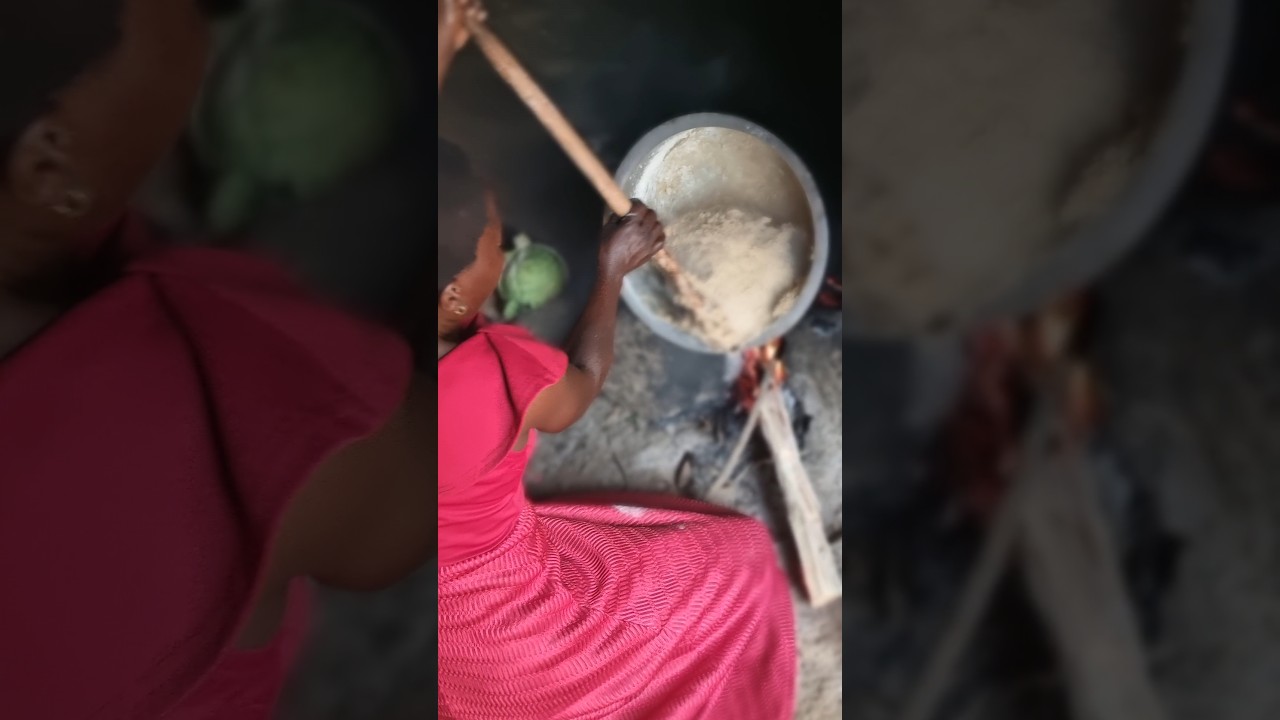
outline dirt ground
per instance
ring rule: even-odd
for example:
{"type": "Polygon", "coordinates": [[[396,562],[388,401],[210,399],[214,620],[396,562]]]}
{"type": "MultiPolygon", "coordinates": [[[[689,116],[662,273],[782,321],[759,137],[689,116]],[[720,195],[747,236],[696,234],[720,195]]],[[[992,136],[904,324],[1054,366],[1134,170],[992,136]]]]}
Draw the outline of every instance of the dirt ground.
{"type": "Polygon", "coordinates": [[[1175,575],[1161,605],[1159,631],[1153,639],[1153,668],[1171,718],[1178,720],[1258,720],[1280,717],[1280,562],[1280,280],[1273,232],[1263,233],[1248,273],[1222,275],[1185,244],[1194,239],[1175,226],[1169,236],[1108,281],[1101,297],[1105,311],[1099,337],[1102,365],[1111,387],[1114,418],[1112,440],[1130,475],[1154,490],[1159,516],[1181,546],[1175,575]]]}

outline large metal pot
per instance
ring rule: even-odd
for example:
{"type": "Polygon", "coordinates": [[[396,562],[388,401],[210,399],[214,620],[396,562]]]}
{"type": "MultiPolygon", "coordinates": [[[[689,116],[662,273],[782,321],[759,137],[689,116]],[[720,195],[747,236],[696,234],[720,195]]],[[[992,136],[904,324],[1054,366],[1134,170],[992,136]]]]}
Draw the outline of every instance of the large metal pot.
{"type": "MultiPolygon", "coordinates": [[[[789,222],[806,229],[812,245],[808,266],[801,281],[795,304],[760,333],[747,346],[762,345],[786,334],[806,314],[821,288],[827,266],[830,240],[827,214],[814,180],[796,154],[770,132],[742,118],[717,113],[697,113],[676,118],[653,129],[638,140],[620,164],[615,177],[620,186],[631,196],[652,204],[639,185],[647,166],[690,132],[708,128],[717,128],[744,133],[759,141],[776,159],[778,168],[786,170],[778,195],[788,198],[781,209],[768,214],[776,220],[789,222]]],[[[642,273],[633,273],[624,280],[622,298],[628,307],[660,337],[688,350],[704,353],[719,353],[700,338],[675,324],[656,309],[655,284],[642,273]]]]}
{"type": "MultiPolygon", "coordinates": [[[[1231,61],[1238,9],[1236,0],[1193,0],[1181,25],[1185,41],[1170,93],[1143,160],[1131,184],[1113,206],[1098,219],[1057,244],[1004,288],[991,288],[988,297],[974,298],[970,306],[954,308],[953,322],[937,331],[949,335],[983,321],[1026,313],[1064,293],[1083,286],[1097,278],[1138,244],[1171,202],[1189,174],[1217,114],[1219,101],[1231,61]]],[[[1169,4],[1158,0],[1141,0],[1133,3],[1133,36],[1148,40],[1153,32],[1177,32],[1168,28],[1150,28],[1144,23],[1154,14],[1167,11],[1169,4]]],[[[845,317],[844,335],[851,340],[868,334],[855,317],[845,317]]]]}

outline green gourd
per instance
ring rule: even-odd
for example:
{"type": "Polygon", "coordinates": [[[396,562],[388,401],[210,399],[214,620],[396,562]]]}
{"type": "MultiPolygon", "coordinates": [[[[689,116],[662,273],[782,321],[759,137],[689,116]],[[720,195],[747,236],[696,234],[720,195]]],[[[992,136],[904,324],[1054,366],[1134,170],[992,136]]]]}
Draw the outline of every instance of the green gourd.
{"type": "Polygon", "coordinates": [[[504,303],[503,316],[510,321],[525,309],[537,309],[556,297],[563,291],[568,279],[567,264],[557,251],[549,246],[533,243],[527,235],[521,234],[514,238],[514,248],[506,253],[506,265],[498,289],[504,303]]]}
{"type": "Polygon", "coordinates": [[[390,139],[407,104],[407,67],[397,48],[378,25],[355,8],[337,2],[314,1],[289,3],[247,16],[226,51],[208,89],[198,126],[207,163],[213,166],[215,177],[208,205],[209,222],[217,230],[232,230],[250,219],[265,196],[274,195],[307,200],[330,187],[351,170],[380,151],[390,139]]]}

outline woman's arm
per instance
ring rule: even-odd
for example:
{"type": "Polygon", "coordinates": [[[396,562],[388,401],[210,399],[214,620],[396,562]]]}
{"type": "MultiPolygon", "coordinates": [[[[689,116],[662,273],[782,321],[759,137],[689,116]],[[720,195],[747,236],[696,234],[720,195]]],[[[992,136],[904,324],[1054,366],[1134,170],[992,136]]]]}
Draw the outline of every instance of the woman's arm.
{"type": "Polygon", "coordinates": [[[253,612],[237,639],[238,648],[257,648],[268,642],[279,626],[286,604],[287,590],[293,577],[309,577],[327,586],[346,590],[369,591],[387,588],[430,560],[436,553],[437,449],[432,437],[437,426],[435,379],[415,374],[402,405],[379,431],[336,452],[315,470],[285,510],[270,554],[262,591],[255,600],[253,612]]]}
{"type": "Polygon", "coordinates": [[[638,201],[633,201],[632,211],[622,218],[612,217],[604,227],[597,279],[585,311],[572,332],[565,348],[570,363],[565,376],[556,384],[541,393],[530,406],[522,436],[530,429],[553,433],[565,430],[580,418],[599,394],[613,363],[616,322],[623,277],[648,262],[665,243],[665,235],[655,213],[638,201]]]}
{"type": "Polygon", "coordinates": [[[486,13],[478,0],[438,0],[438,91],[442,90],[444,80],[453,60],[460,49],[464,47],[469,37],[466,22],[469,15],[483,21],[486,13]]]}

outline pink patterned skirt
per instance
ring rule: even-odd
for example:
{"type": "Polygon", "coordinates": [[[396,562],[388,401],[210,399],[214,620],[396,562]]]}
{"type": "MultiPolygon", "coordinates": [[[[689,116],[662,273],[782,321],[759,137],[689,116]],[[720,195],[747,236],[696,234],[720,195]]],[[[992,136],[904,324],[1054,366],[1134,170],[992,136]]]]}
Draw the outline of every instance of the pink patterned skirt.
{"type": "Polygon", "coordinates": [[[439,705],[441,717],[463,720],[550,720],[562,718],[780,720],[793,717],[797,666],[791,596],[768,532],[759,522],[715,506],[666,496],[610,495],[581,501],[531,504],[526,501],[513,534],[495,550],[439,569],[439,705]]]}

